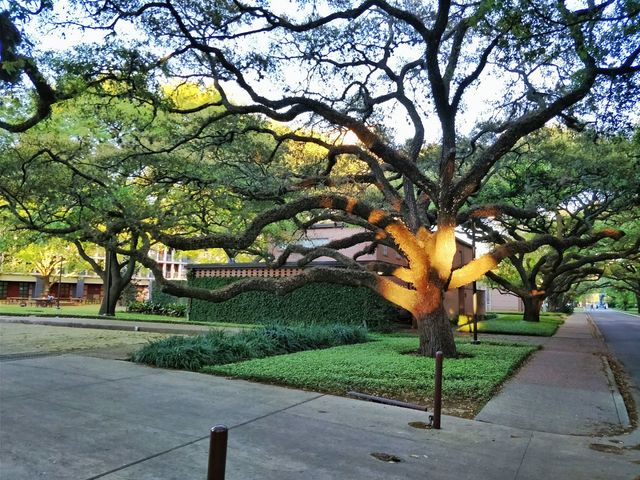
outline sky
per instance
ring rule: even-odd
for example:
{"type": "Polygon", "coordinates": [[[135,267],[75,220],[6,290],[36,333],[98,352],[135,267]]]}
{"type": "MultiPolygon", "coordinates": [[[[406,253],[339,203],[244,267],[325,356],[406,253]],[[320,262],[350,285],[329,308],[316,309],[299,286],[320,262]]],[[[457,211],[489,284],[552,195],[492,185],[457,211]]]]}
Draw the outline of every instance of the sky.
{"type": "MultiPolygon", "coordinates": [[[[492,105],[501,98],[506,84],[497,77],[487,73],[481,77],[465,96],[463,109],[457,119],[459,134],[468,135],[477,123],[478,118],[490,118],[492,105]]],[[[37,33],[34,24],[28,30],[30,37],[36,47],[61,52],[84,44],[103,43],[108,32],[67,27],[50,29],[44,35],[37,33]]],[[[385,124],[393,131],[396,143],[402,143],[413,136],[414,131],[408,120],[404,109],[400,108],[386,109],[386,114],[389,120],[385,124]]],[[[267,78],[255,79],[258,92],[272,99],[280,98],[283,94],[283,90],[280,84],[271,81],[267,78]]],[[[425,118],[425,141],[429,143],[437,142],[440,137],[440,127],[435,119],[425,118]]],[[[116,30],[118,37],[122,39],[141,39],[140,33],[133,24],[120,22],[116,30]]],[[[223,82],[223,86],[236,103],[249,103],[250,99],[242,89],[230,82],[223,82]]],[[[301,11],[297,1],[280,1],[274,3],[275,10],[292,16],[301,11]]],[[[54,2],[55,15],[68,16],[72,9],[67,1],[54,2]]],[[[286,76],[292,83],[302,81],[302,69],[292,68],[286,71],[286,76]]],[[[326,8],[319,7],[320,13],[325,13],[326,8]]],[[[406,56],[415,57],[408,50],[406,56]]],[[[319,89],[323,86],[317,85],[313,87],[319,89]]]]}

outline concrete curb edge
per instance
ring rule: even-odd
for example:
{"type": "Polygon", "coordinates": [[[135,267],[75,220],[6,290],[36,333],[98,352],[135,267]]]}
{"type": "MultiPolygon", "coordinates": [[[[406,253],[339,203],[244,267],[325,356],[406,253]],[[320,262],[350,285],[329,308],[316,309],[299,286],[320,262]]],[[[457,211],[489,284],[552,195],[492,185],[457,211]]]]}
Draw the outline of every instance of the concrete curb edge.
{"type": "Polygon", "coordinates": [[[619,390],[612,370],[607,357],[603,355],[601,357],[603,362],[604,370],[614,402],[621,425],[626,429],[631,427],[631,423],[624,399],[619,390]]]}

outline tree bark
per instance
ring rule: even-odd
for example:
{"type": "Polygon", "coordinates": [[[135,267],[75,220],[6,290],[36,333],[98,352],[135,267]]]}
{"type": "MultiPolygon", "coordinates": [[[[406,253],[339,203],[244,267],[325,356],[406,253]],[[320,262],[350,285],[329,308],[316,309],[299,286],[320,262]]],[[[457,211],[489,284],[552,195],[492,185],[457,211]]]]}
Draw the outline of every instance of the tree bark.
{"type": "MultiPolygon", "coordinates": [[[[51,284],[50,275],[42,275],[43,286],[42,289],[42,294],[41,296],[45,297],[50,294],[51,284]]],[[[57,298],[57,294],[56,292],[56,296],[57,298]]]]}
{"type": "Polygon", "coordinates": [[[124,280],[118,275],[112,275],[108,296],[106,290],[102,299],[99,311],[99,315],[110,316],[115,316],[116,305],[122,293],[129,283],[129,280],[124,280]]]}
{"type": "Polygon", "coordinates": [[[548,302],[548,307],[550,311],[555,312],[561,312],[564,307],[566,303],[566,299],[564,294],[558,294],[554,295],[550,295],[547,300],[548,302]]]}
{"type": "Polygon", "coordinates": [[[414,316],[417,324],[420,341],[419,353],[424,356],[435,357],[436,351],[442,351],[446,357],[457,357],[457,352],[452,330],[448,317],[441,298],[440,304],[433,312],[423,315],[414,316]]]}
{"type": "Polygon", "coordinates": [[[538,296],[528,296],[522,298],[524,305],[524,309],[523,320],[531,322],[540,322],[540,313],[542,305],[544,299],[538,296]]]}
{"type": "MultiPolygon", "coordinates": [[[[76,241],[75,244],[81,257],[89,263],[94,271],[99,275],[103,283],[103,295],[98,315],[115,316],[116,305],[122,293],[131,281],[135,269],[136,261],[131,257],[123,264],[119,264],[117,253],[112,249],[105,248],[105,263],[104,268],[100,265],[90,256],[86,252],[81,243],[76,241]],[[125,264],[127,268],[123,268],[125,264]]],[[[131,240],[134,246],[137,242],[137,237],[131,240]]]]}

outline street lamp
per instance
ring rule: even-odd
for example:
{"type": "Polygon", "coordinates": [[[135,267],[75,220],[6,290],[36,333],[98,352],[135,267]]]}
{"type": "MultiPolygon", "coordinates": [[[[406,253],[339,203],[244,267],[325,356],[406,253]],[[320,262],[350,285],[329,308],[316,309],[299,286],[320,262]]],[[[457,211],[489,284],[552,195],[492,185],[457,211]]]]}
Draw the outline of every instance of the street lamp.
{"type": "Polygon", "coordinates": [[[61,284],[62,282],[62,269],[63,261],[66,259],[62,256],[60,256],[59,259],[59,278],[57,292],[57,299],[56,297],[57,307],[56,307],[59,311],[60,307],[61,284]]]}
{"type": "MultiPolygon", "coordinates": [[[[473,344],[478,344],[477,323],[477,310],[478,306],[477,301],[478,294],[477,293],[477,284],[475,280],[472,283],[472,308],[473,330],[473,344]]],[[[472,262],[476,257],[476,240],[475,219],[472,218],[471,222],[472,232],[472,262]]]]}

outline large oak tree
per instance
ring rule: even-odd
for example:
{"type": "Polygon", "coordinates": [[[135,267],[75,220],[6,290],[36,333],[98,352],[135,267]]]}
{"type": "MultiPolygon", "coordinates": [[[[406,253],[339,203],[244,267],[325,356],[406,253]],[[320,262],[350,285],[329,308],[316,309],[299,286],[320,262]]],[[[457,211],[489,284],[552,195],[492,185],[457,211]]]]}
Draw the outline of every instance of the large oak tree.
{"type": "MultiPolygon", "coordinates": [[[[247,279],[215,292],[184,288],[161,279],[165,291],[221,302],[250,288],[285,293],[308,282],[323,281],[366,286],[411,312],[420,328],[420,352],[431,356],[438,350],[454,355],[455,345],[442,303],[445,290],[468,284],[496,266],[502,259],[548,244],[554,237],[545,234],[505,243],[472,262],[453,270],[456,226],[473,218],[508,216],[528,219],[538,212],[501,204],[479,205],[473,198],[501,159],[525,137],[556,119],[578,128],[583,114],[598,111],[604,97],[624,113],[624,102],[633,101],[640,56],[638,25],[640,10],[636,3],[619,0],[577,5],[560,2],[393,2],[380,0],[301,2],[287,12],[276,2],[217,2],[190,0],[153,2],[108,0],[99,3],[76,1],[87,17],[72,22],[114,30],[132,24],[147,37],[128,49],[112,50],[102,58],[127,58],[118,65],[133,65],[147,77],[135,77],[127,94],[153,103],[153,86],[163,76],[214,85],[221,99],[184,109],[165,101],[156,105],[186,115],[201,113],[207,126],[234,116],[258,115],[289,124],[289,130],[247,125],[248,129],[273,137],[277,149],[289,144],[312,144],[324,150],[325,163],[314,170],[297,170],[250,193],[254,198],[274,200],[278,205],[258,213],[246,230],[199,234],[142,222],[135,227],[144,245],[156,240],[175,248],[186,250],[216,247],[234,251],[248,250],[266,227],[287,219],[307,222],[330,217],[365,227],[366,233],[309,251],[294,246],[285,252],[304,252],[303,263],[320,256],[333,256],[344,268],[310,267],[302,275],[281,280],[247,279]],[[340,248],[367,240],[390,244],[402,251],[409,264],[380,276],[339,253],[340,248]],[[432,140],[439,142],[435,166],[423,149],[432,140]],[[334,167],[342,161],[358,166],[357,172],[346,176],[334,167]],[[344,185],[362,185],[345,196],[344,185]],[[474,110],[473,118],[463,116],[466,109],[474,110]]],[[[161,278],[161,272],[141,250],[137,257],[161,278]]],[[[197,131],[183,142],[201,137],[197,131]]]]}

